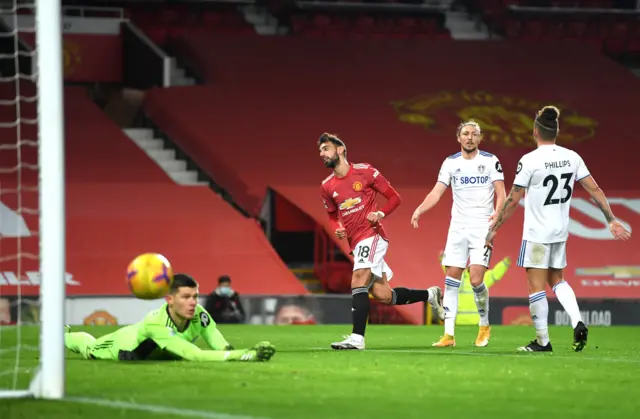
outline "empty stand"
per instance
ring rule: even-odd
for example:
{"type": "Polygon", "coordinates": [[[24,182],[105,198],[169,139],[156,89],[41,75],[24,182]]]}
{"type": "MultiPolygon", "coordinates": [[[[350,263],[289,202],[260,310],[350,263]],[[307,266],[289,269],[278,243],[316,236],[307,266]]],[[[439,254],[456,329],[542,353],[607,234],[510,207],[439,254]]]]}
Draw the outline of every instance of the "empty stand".
{"type": "MultiPolygon", "coordinates": [[[[66,288],[69,295],[113,294],[128,294],[125,279],[126,266],[135,255],[150,251],[162,253],[172,262],[176,271],[190,273],[200,282],[203,293],[214,289],[218,275],[227,274],[233,276],[234,286],[241,294],[306,294],[305,288],[288,269],[271,247],[258,223],[241,215],[207,187],[182,187],[175,184],[89,99],[82,88],[66,87],[65,92],[66,155],[67,173],[67,270],[77,283],[66,288]]],[[[22,238],[22,252],[38,253],[37,237],[22,238]]],[[[17,244],[15,239],[3,238],[1,251],[3,255],[15,253],[17,244]]],[[[36,262],[23,261],[22,270],[37,270],[36,262]]],[[[15,262],[4,262],[1,267],[3,271],[16,271],[15,262]]],[[[37,206],[37,197],[33,193],[23,206],[37,206]]],[[[37,225],[37,214],[25,219],[32,229],[37,225]]],[[[37,294],[37,287],[23,287],[22,294],[37,294]]],[[[15,209],[15,198],[7,200],[2,194],[2,202],[15,209]]],[[[3,135],[2,142],[7,145],[15,140],[3,135]]],[[[3,286],[3,293],[11,294],[16,289],[3,286]]],[[[3,108],[3,120],[14,117],[3,108]]],[[[6,179],[3,175],[0,180],[4,189],[6,179]]],[[[3,156],[2,167],[8,162],[3,156]]]]}
{"type": "MultiPolygon", "coordinates": [[[[458,42],[426,45],[419,42],[396,43],[392,41],[341,41],[288,38],[221,39],[194,36],[184,40],[209,85],[185,88],[155,89],[146,96],[145,108],[153,120],[215,178],[219,162],[239,177],[252,195],[263,196],[267,184],[318,184],[327,173],[318,156],[315,142],[323,131],[336,131],[349,145],[352,159],[372,162],[386,172],[391,170],[393,183],[405,186],[429,185],[445,156],[456,149],[455,128],[461,118],[477,118],[487,129],[485,148],[500,155],[506,171],[513,173],[519,157],[532,147],[530,136],[534,113],[545,103],[555,103],[563,108],[563,141],[582,153],[632,167],[632,160],[626,151],[630,140],[627,124],[635,115],[635,95],[640,94],[640,81],[625,69],[581,45],[559,46],[530,44],[458,42]],[[294,158],[287,158],[288,153],[296,153],[294,158]],[[239,49],[247,53],[235,55],[239,49]]],[[[606,188],[625,189],[635,187],[635,181],[604,170],[599,176],[600,183],[606,188]]],[[[235,193],[233,182],[228,187],[235,193]]]]}
{"type": "Polygon", "coordinates": [[[591,0],[584,1],[568,0],[536,1],[491,0],[470,0],[465,2],[468,8],[481,16],[493,31],[511,40],[526,42],[578,42],[586,44],[617,59],[639,59],[640,29],[640,10],[637,10],[637,1],[591,0]]]}
{"type": "Polygon", "coordinates": [[[341,1],[337,2],[328,1],[320,2],[299,1],[284,5],[272,4],[269,9],[276,18],[290,29],[291,35],[315,38],[352,39],[384,39],[388,38],[401,39],[415,38],[422,39],[450,39],[450,34],[444,26],[444,7],[411,1],[399,2],[386,1],[372,2],[341,1]]]}
{"type": "MultiPolygon", "coordinates": [[[[203,98],[207,96],[212,98],[218,97],[217,90],[212,89],[208,86],[200,86],[196,88],[173,88],[149,91],[145,99],[145,111],[155,125],[177,144],[215,183],[230,193],[237,204],[246,212],[253,215],[258,214],[260,207],[261,193],[251,190],[247,181],[238,170],[238,161],[218,152],[215,145],[221,142],[233,142],[232,137],[224,138],[214,130],[208,133],[203,141],[190,141],[200,136],[194,132],[201,123],[197,122],[195,126],[189,121],[183,120],[180,111],[176,112],[176,104],[191,102],[189,97],[194,91],[203,98]]],[[[206,115],[207,105],[203,109],[201,104],[198,118],[216,118],[220,116],[220,111],[214,115],[206,115]]]]}
{"type": "Polygon", "coordinates": [[[129,182],[133,180],[140,182],[169,183],[166,175],[145,153],[140,150],[122,133],[122,129],[110,120],[105,113],[90,100],[86,90],[81,87],[65,87],[65,125],[68,126],[65,151],[69,160],[66,173],[68,182],[129,182]]]}
{"type": "Polygon", "coordinates": [[[390,1],[302,1],[284,2],[273,0],[257,2],[248,0],[228,2],[191,2],[187,4],[142,4],[119,2],[110,3],[125,8],[125,14],[157,44],[169,46],[173,40],[189,34],[245,35],[254,36],[261,32],[259,26],[265,24],[265,33],[322,38],[382,39],[387,38],[404,39],[408,38],[427,39],[450,39],[450,34],[444,26],[444,7],[436,2],[425,3],[417,0],[390,1]]]}
{"type": "Polygon", "coordinates": [[[155,4],[125,4],[128,17],[150,37],[157,44],[164,45],[171,39],[178,38],[187,33],[195,33],[227,35],[257,35],[251,24],[246,21],[239,7],[243,2],[192,2],[188,4],[177,5],[155,4]]]}
{"type": "Polygon", "coordinates": [[[69,249],[68,270],[81,285],[67,288],[70,294],[128,293],[124,279],[127,263],[137,254],[149,251],[162,253],[172,262],[175,270],[193,275],[199,281],[203,294],[216,288],[218,275],[228,274],[233,278],[234,286],[240,294],[307,294],[306,289],[288,269],[271,247],[260,227],[254,220],[243,217],[218,196],[205,188],[175,186],[170,184],[138,183],[132,181],[125,183],[71,183],[68,187],[68,243],[69,249]]]}

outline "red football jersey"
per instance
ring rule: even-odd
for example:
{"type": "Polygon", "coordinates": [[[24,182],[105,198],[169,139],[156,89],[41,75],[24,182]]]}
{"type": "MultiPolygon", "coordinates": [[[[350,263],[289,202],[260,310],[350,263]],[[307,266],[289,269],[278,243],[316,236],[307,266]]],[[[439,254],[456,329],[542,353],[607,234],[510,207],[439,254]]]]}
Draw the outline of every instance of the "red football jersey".
{"type": "Polygon", "coordinates": [[[324,205],[328,213],[339,211],[341,222],[346,231],[348,241],[351,251],[360,241],[378,234],[388,242],[388,238],[381,222],[372,225],[367,219],[367,215],[378,210],[376,203],[376,197],[378,193],[382,193],[390,187],[388,180],[377,170],[369,164],[364,163],[360,164],[351,164],[348,173],[343,177],[336,177],[334,173],[322,182],[321,191],[324,205]]]}

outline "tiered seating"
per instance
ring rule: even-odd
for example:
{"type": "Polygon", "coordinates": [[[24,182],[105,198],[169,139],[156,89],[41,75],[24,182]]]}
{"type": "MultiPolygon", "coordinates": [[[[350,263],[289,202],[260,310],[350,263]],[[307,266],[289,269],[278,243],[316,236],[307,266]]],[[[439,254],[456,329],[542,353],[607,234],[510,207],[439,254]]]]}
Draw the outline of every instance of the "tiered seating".
{"type": "MultiPolygon", "coordinates": [[[[593,147],[594,142],[583,139],[592,132],[591,123],[602,127],[606,120],[619,117],[615,131],[624,136],[624,118],[633,115],[635,101],[628,96],[631,88],[640,93],[639,81],[629,72],[581,45],[517,45],[501,42],[410,43],[346,41],[342,42],[288,37],[263,37],[232,39],[192,36],[184,39],[200,66],[196,69],[207,80],[216,80],[215,86],[153,90],[147,94],[146,109],[159,116],[153,120],[164,130],[169,128],[183,147],[197,145],[198,154],[191,157],[205,161],[215,157],[235,168],[247,187],[264,190],[269,173],[292,182],[305,182],[322,176],[323,170],[314,151],[282,165],[274,163],[283,150],[298,147],[302,136],[312,145],[320,132],[334,130],[360,139],[365,150],[370,139],[394,139],[399,147],[416,150],[391,163],[396,167],[395,181],[415,185],[424,183],[413,172],[402,170],[405,163],[426,164],[421,153],[429,153],[436,144],[422,139],[422,127],[429,128],[435,123],[431,114],[455,107],[451,112],[466,112],[477,118],[499,118],[491,126],[498,126],[502,118],[478,115],[481,109],[498,111],[506,103],[445,95],[439,101],[435,96],[440,90],[465,89],[469,92],[488,91],[492,101],[504,95],[529,118],[536,111],[541,99],[581,109],[579,113],[589,119],[572,119],[574,141],[584,147],[593,147]],[[401,105],[405,110],[396,112],[391,102],[409,100],[418,95],[434,96],[432,103],[427,100],[401,105]],[[354,118],[361,113],[369,116],[358,122],[354,118]],[[267,139],[275,140],[282,150],[273,147],[267,139]],[[472,72],[464,62],[476,62],[472,72]],[[398,118],[414,123],[398,125],[398,118]],[[255,77],[255,68],[260,68],[260,77],[255,77]],[[282,130],[290,130],[290,134],[281,136],[282,130]],[[548,63],[552,63],[553,71],[546,70],[548,63]],[[405,133],[406,126],[417,129],[405,133]],[[295,172],[294,178],[287,174],[290,169],[295,172]],[[247,53],[233,55],[238,49],[247,53]],[[609,108],[604,115],[603,102],[609,108]],[[610,110],[615,102],[618,111],[610,110]],[[594,98],[596,87],[600,98],[594,98]],[[516,98],[530,98],[523,102],[516,98]]],[[[610,187],[622,187],[620,177],[606,174],[610,187]]],[[[488,141],[492,144],[502,144],[501,136],[516,135],[509,130],[488,141]]],[[[609,147],[598,151],[616,159],[619,153],[609,147]]],[[[507,149],[516,160],[521,155],[515,143],[507,149]]],[[[454,126],[466,113],[455,114],[448,123],[454,126]]],[[[520,142],[527,141],[530,127],[526,127],[520,142]]],[[[431,165],[436,168],[442,163],[438,160],[431,165]]],[[[447,144],[447,133],[442,139],[447,144]]]]}
{"type": "MultiPolygon", "coordinates": [[[[205,186],[186,187],[177,185],[90,100],[83,88],[68,86],[65,90],[66,214],[67,270],[80,285],[68,286],[67,293],[74,295],[128,295],[124,274],[127,265],[136,254],[152,251],[162,253],[171,260],[176,271],[190,273],[200,281],[203,292],[208,292],[216,286],[216,278],[223,274],[230,274],[238,291],[245,294],[306,294],[306,289],[288,269],[270,245],[258,223],[242,215],[205,186]]],[[[32,210],[46,206],[47,202],[38,203],[37,186],[37,170],[23,169],[21,179],[13,173],[0,172],[0,201],[12,210],[20,206],[28,210],[22,214],[30,230],[38,232],[38,212],[32,210]],[[15,192],[16,184],[20,185],[20,200],[15,192]]],[[[19,251],[39,255],[38,238],[36,234],[19,242],[13,237],[3,237],[0,249],[0,269],[4,272],[17,272],[16,260],[5,260],[19,251]]],[[[3,129],[0,145],[16,145],[18,138],[36,140],[36,125],[25,125],[26,129],[3,129]]],[[[0,168],[13,167],[18,161],[16,150],[0,149],[0,168]]],[[[19,162],[38,165],[37,148],[22,146],[19,162]]],[[[0,106],[0,122],[15,121],[15,106],[0,106]]],[[[15,98],[15,88],[6,84],[0,84],[0,99],[5,101],[15,98]]],[[[35,102],[21,105],[22,117],[35,117],[35,102]]],[[[21,270],[37,271],[37,259],[23,258],[21,270]]],[[[16,290],[3,287],[3,294],[11,294],[16,290]]],[[[37,292],[36,286],[21,292],[37,292]]],[[[26,85],[20,93],[28,93],[26,85]]]]}
{"type": "Polygon", "coordinates": [[[441,26],[436,18],[414,17],[389,17],[368,15],[364,16],[354,16],[319,14],[312,15],[304,14],[297,14],[291,17],[292,34],[310,37],[345,38],[361,39],[370,38],[396,38],[400,39],[413,38],[432,38],[450,39],[449,33],[441,26]]]}
{"type": "Polygon", "coordinates": [[[568,8],[591,9],[603,9],[620,8],[631,9],[635,8],[635,0],[626,1],[612,0],[463,0],[462,2],[467,7],[475,11],[482,11],[486,13],[491,12],[499,12],[500,10],[510,6],[550,8],[568,8]]]}
{"type": "MultiPolygon", "coordinates": [[[[357,0],[335,1],[331,0],[315,1],[295,1],[264,0],[257,2],[260,7],[264,6],[277,20],[278,29],[287,28],[293,36],[360,39],[367,38],[396,38],[451,39],[450,34],[444,26],[444,7],[436,0],[428,2],[420,0],[391,0],[365,1],[357,0]]],[[[153,41],[160,45],[166,45],[167,41],[176,39],[185,34],[211,34],[256,35],[256,31],[251,24],[247,22],[240,9],[243,6],[256,4],[253,0],[224,2],[187,2],[179,4],[163,1],[153,1],[140,4],[115,0],[107,5],[125,8],[127,16],[147,34],[153,41]]]]}
{"type": "Polygon", "coordinates": [[[132,5],[127,7],[127,12],[132,21],[138,26],[157,44],[163,45],[170,39],[179,37],[186,33],[208,33],[242,35],[256,35],[255,31],[250,23],[246,22],[237,5],[220,3],[198,2],[183,6],[165,5],[158,7],[146,5],[132,5]]]}
{"type": "Polygon", "coordinates": [[[588,44],[614,57],[621,57],[626,54],[640,56],[640,21],[629,20],[617,21],[610,19],[599,18],[595,19],[565,19],[561,17],[529,17],[525,18],[509,15],[505,22],[505,31],[508,38],[531,42],[545,41],[552,42],[562,41],[567,42],[579,42],[588,44]]]}
{"type": "Polygon", "coordinates": [[[469,0],[467,6],[481,14],[492,30],[505,36],[509,39],[527,42],[578,42],[587,44],[615,58],[640,58],[640,10],[635,10],[636,1],[591,0],[587,1],[565,0],[537,1],[488,0],[469,0]]]}
{"type": "Polygon", "coordinates": [[[636,7],[636,0],[462,0],[462,2],[471,12],[481,13],[486,17],[499,16],[505,13],[507,9],[521,10],[531,8],[544,9],[543,12],[548,13],[558,13],[571,14],[571,12],[580,14],[589,13],[590,10],[595,13],[600,13],[613,9],[630,11],[636,7]]]}
{"type": "Polygon", "coordinates": [[[334,2],[328,1],[311,3],[303,1],[296,2],[294,6],[285,8],[271,7],[271,12],[283,23],[289,26],[293,35],[298,36],[320,38],[342,38],[361,39],[372,38],[376,39],[393,38],[401,39],[412,38],[437,39],[451,39],[448,31],[444,26],[444,15],[441,8],[436,6],[426,6],[409,0],[402,2],[387,1],[362,3],[358,1],[334,2]]]}
{"type": "MultiPolygon", "coordinates": [[[[122,0],[92,0],[90,5],[111,8],[122,8],[126,17],[130,19],[152,40],[157,44],[164,46],[168,40],[177,38],[186,33],[208,33],[242,35],[256,35],[252,25],[245,20],[240,8],[245,5],[254,3],[254,0],[248,0],[191,1],[155,0],[138,0],[134,1],[122,0]]],[[[83,0],[65,0],[64,4],[70,8],[64,13],[71,16],[75,13],[72,8],[87,6],[87,2],[83,0]]],[[[109,15],[109,11],[85,10],[86,14],[92,16],[109,15]]]]}

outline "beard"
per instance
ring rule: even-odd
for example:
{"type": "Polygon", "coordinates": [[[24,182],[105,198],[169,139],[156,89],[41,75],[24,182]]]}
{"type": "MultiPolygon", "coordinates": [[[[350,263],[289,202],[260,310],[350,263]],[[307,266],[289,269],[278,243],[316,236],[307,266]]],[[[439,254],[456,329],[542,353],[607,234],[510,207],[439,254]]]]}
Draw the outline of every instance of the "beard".
{"type": "Polygon", "coordinates": [[[339,156],[336,155],[334,158],[329,158],[329,159],[324,161],[325,166],[328,168],[334,169],[337,165],[339,162],[339,156]]]}
{"type": "Polygon", "coordinates": [[[477,149],[477,146],[473,145],[469,146],[463,146],[464,151],[468,153],[472,153],[473,152],[477,149]]]}

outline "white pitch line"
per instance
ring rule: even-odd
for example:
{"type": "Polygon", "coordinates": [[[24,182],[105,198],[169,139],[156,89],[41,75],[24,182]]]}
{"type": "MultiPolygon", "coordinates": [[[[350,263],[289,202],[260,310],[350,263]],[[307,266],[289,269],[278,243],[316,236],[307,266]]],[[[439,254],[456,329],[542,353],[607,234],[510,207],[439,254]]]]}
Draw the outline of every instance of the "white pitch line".
{"type": "MultiPolygon", "coordinates": [[[[456,351],[446,352],[446,349],[436,349],[432,350],[420,349],[372,349],[361,351],[372,353],[379,352],[402,353],[415,353],[437,355],[445,354],[452,355],[475,356],[517,357],[524,359],[550,359],[583,360],[628,363],[636,364],[640,363],[640,359],[611,358],[609,357],[587,357],[579,355],[573,356],[568,356],[556,355],[552,353],[541,353],[537,355],[533,353],[526,352],[520,353],[492,353],[472,352],[456,351]]],[[[346,350],[334,350],[330,348],[322,347],[310,348],[313,350],[341,352],[346,350]]]]}
{"type": "Polygon", "coordinates": [[[100,406],[118,409],[135,410],[163,414],[167,414],[186,417],[192,417],[210,419],[266,419],[268,418],[243,415],[238,415],[226,413],[185,409],[158,405],[139,404],[134,402],[130,402],[113,400],[78,397],[65,397],[62,401],[100,406]]]}

